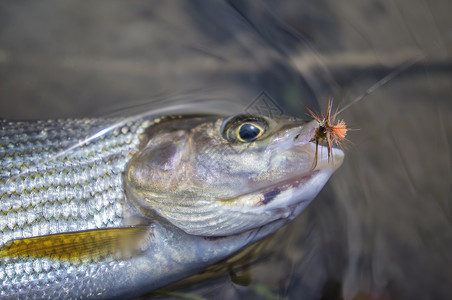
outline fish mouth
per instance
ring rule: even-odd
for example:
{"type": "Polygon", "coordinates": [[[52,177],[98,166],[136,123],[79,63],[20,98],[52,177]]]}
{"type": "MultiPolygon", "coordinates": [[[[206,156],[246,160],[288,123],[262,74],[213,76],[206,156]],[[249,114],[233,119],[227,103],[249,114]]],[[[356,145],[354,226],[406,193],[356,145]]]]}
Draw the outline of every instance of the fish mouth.
{"type": "MultiPolygon", "coordinates": [[[[246,231],[251,232],[266,230],[274,231],[296,218],[311,202],[317,195],[324,186],[336,169],[340,167],[344,158],[344,153],[339,149],[333,148],[333,158],[328,161],[328,157],[319,157],[316,168],[312,169],[311,167],[305,171],[265,188],[254,192],[254,195],[260,195],[261,199],[258,203],[251,207],[242,207],[235,212],[243,213],[250,217],[254,217],[254,226],[248,227],[246,231]]],[[[244,231],[238,231],[234,234],[239,234],[244,231]]]]}
{"type": "MultiPolygon", "coordinates": [[[[334,172],[342,163],[344,158],[344,154],[341,149],[333,148],[333,158],[329,160],[328,157],[323,158],[319,158],[316,168],[307,170],[301,174],[297,175],[264,189],[259,191],[263,196],[263,200],[260,201],[254,209],[272,215],[266,224],[262,224],[250,229],[253,230],[260,228],[276,226],[278,227],[282,225],[271,225],[274,224],[284,224],[296,218],[311,202],[315,198],[334,172]]],[[[324,146],[322,150],[328,149],[324,146]]]]}
{"type": "Polygon", "coordinates": [[[309,154],[300,165],[299,171],[290,175],[285,178],[260,188],[254,189],[246,193],[243,193],[235,197],[221,200],[222,203],[227,203],[231,205],[237,205],[236,210],[247,211],[257,213],[263,213],[273,209],[279,210],[306,202],[307,204],[313,200],[323,187],[334,172],[339,168],[343,161],[344,157],[343,151],[337,148],[332,148],[332,158],[322,154],[327,152],[327,148],[319,145],[318,148],[319,157],[315,168],[313,168],[314,155],[316,146],[314,143],[308,143],[297,149],[296,151],[303,155],[309,154]]]}
{"type": "Polygon", "coordinates": [[[313,169],[301,176],[294,178],[287,179],[272,186],[260,191],[264,195],[264,199],[259,202],[258,205],[266,205],[271,203],[277,196],[286,191],[292,189],[297,188],[303,184],[311,180],[313,176],[319,172],[319,170],[313,169]]]}
{"type": "MultiPolygon", "coordinates": [[[[344,154],[341,149],[333,148],[333,157],[329,159],[326,155],[319,157],[317,165],[313,170],[311,167],[307,170],[259,191],[261,195],[261,199],[254,208],[255,212],[272,215],[270,223],[280,220],[290,221],[297,217],[311,202],[315,198],[334,172],[342,163],[344,158],[344,154]]],[[[319,145],[319,150],[327,151],[327,148],[321,149],[319,145]]],[[[309,147],[315,147],[315,144],[311,145],[305,145],[309,147]]]]}

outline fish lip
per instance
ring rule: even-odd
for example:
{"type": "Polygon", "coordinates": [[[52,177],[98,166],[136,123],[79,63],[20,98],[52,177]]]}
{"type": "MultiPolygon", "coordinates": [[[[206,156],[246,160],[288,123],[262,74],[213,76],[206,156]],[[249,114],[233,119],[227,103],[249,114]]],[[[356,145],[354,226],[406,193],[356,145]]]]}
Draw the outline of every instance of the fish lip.
{"type": "MultiPolygon", "coordinates": [[[[276,218],[265,224],[264,224],[250,228],[246,231],[252,232],[273,226],[277,226],[277,230],[282,225],[273,225],[276,224],[280,224],[284,225],[296,218],[317,195],[321,188],[320,188],[313,197],[301,198],[289,203],[277,203],[276,205],[272,205],[272,201],[265,203],[259,203],[255,208],[261,208],[277,216],[276,218]]],[[[337,153],[338,161],[334,166],[327,166],[327,168],[319,169],[320,168],[311,169],[302,175],[284,180],[273,186],[260,191],[261,193],[272,192],[275,188],[282,190],[277,186],[286,186],[286,190],[290,188],[296,189],[311,179],[318,174],[324,172],[331,172],[331,174],[339,167],[343,159],[343,152],[337,148],[340,152],[337,153]]],[[[327,158],[325,163],[328,163],[327,158]]],[[[324,159],[322,163],[320,166],[324,163],[324,159]]]]}
{"type": "MultiPolygon", "coordinates": [[[[269,202],[266,198],[257,204],[258,207],[266,207],[270,209],[272,208],[272,200],[275,198],[281,193],[290,189],[297,189],[312,179],[318,174],[323,173],[329,174],[328,178],[342,165],[344,158],[344,153],[341,149],[333,148],[333,158],[331,159],[324,155],[318,159],[316,167],[310,169],[303,173],[292,176],[260,191],[264,195],[273,194],[278,190],[278,194],[273,197],[269,202]]],[[[302,203],[306,202],[310,202],[313,200],[320,190],[318,190],[314,197],[302,197],[294,201],[290,201],[285,205],[280,203],[274,207],[278,209],[290,208],[292,206],[298,206],[302,203]]],[[[327,151],[327,148],[323,146],[319,146],[319,151],[323,150],[327,151]]],[[[308,147],[316,147],[315,143],[309,143],[308,147]]]]}
{"type": "MultiPolygon", "coordinates": [[[[336,171],[342,164],[344,160],[345,156],[344,152],[340,149],[335,147],[331,148],[332,152],[332,156],[330,158],[328,155],[328,149],[326,146],[318,145],[314,142],[311,142],[298,146],[299,151],[306,153],[312,153],[311,158],[311,163],[313,163],[315,155],[314,154],[316,151],[316,146],[318,155],[316,167],[313,169],[326,169],[324,168],[332,169],[332,172],[336,171]]],[[[296,149],[293,150],[297,151],[296,149]]]]}
{"type": "MultiPolygon", "coordinates": [[[[328,168],[333,168],[333,172],[337,170],[342,164],[344,160],[345,156],[344,152],[341,149],[332,147],[332,156],[331,160],[327,155],[322,155],[318,160],[316,169],[320,167],[320,166],[328,168]]],[[[324,146],[318,146],[318,153],[328,153],[328,148],[324,146]]],[[[310,144],[314,147],[315,147],[315,143],[311,142],[310,144]]]]}
{"type": "MultiPolygon", "coordinates": [[[[259,192],[263,194],[271,193],[278,189],[279,193],[286,191],[290,188],[296,188],[303,184],[303,183],[307,182],[316,174],[321,170],[312,169],[300,176],[294,177],[289,178],[279,182],[276,184],[264,189],[259,192]]],[[[272,201],[262,201],[258,203],[259,207],[261,205],[270,205],[272,201]]],[[[306,200],[302,200],[300,202],[304,201],[306,200]]]]}

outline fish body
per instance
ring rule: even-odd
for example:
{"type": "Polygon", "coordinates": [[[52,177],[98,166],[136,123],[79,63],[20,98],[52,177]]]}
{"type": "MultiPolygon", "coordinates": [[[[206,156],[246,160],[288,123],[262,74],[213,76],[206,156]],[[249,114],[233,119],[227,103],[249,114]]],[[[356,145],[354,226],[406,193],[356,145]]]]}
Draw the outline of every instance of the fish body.
{"type": "Polygon", "coordinates": [[[319,160],[317,169],[311,170],[315,147],[310,141],[315,125],[288,118],[272,119],[260,116],[241,115],[229,118],[209,115],[159,118],[58,120],[20,122],[0,121],[0,282],[0,298],[37,298],[42,299],[135,297],[196,273],[274,232],[299,214],[320,190],[342,161],[343,153],[335,149],[335,163],[319,160]]]}

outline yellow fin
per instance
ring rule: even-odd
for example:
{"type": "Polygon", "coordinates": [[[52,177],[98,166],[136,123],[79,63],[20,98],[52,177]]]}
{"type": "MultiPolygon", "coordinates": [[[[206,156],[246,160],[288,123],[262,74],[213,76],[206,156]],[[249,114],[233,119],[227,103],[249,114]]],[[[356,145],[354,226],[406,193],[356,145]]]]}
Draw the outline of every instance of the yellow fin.
{"type": "Polygon", "coordinates": [[[141,251],[148,246],[149,238],[152,233],[152,228],[144,226],[137,226],[133,227],[107,228],[73,232],[69,232],[26,238],[9,241],[0,248],[0,258],[9,257],[24,257],[47,258],[59,260],[79,261],[88,259],[93,260],[100,259],[112,256],[116,258],[126,258],[136,253],[141,251]]]}

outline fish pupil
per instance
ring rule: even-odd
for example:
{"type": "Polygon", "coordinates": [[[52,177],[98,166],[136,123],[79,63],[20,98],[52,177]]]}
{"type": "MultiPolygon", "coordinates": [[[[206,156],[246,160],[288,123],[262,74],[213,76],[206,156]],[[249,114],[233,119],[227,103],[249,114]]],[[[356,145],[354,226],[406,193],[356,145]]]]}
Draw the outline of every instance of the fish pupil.
{"type": "Polygon", "coordinates": [[[243,124],[240,128],[239,132],[240,138],[244,140],[245,141],[250,142],[254,140],[260,133],[261,129],[257,127],[252,124],[243,124]]]}

